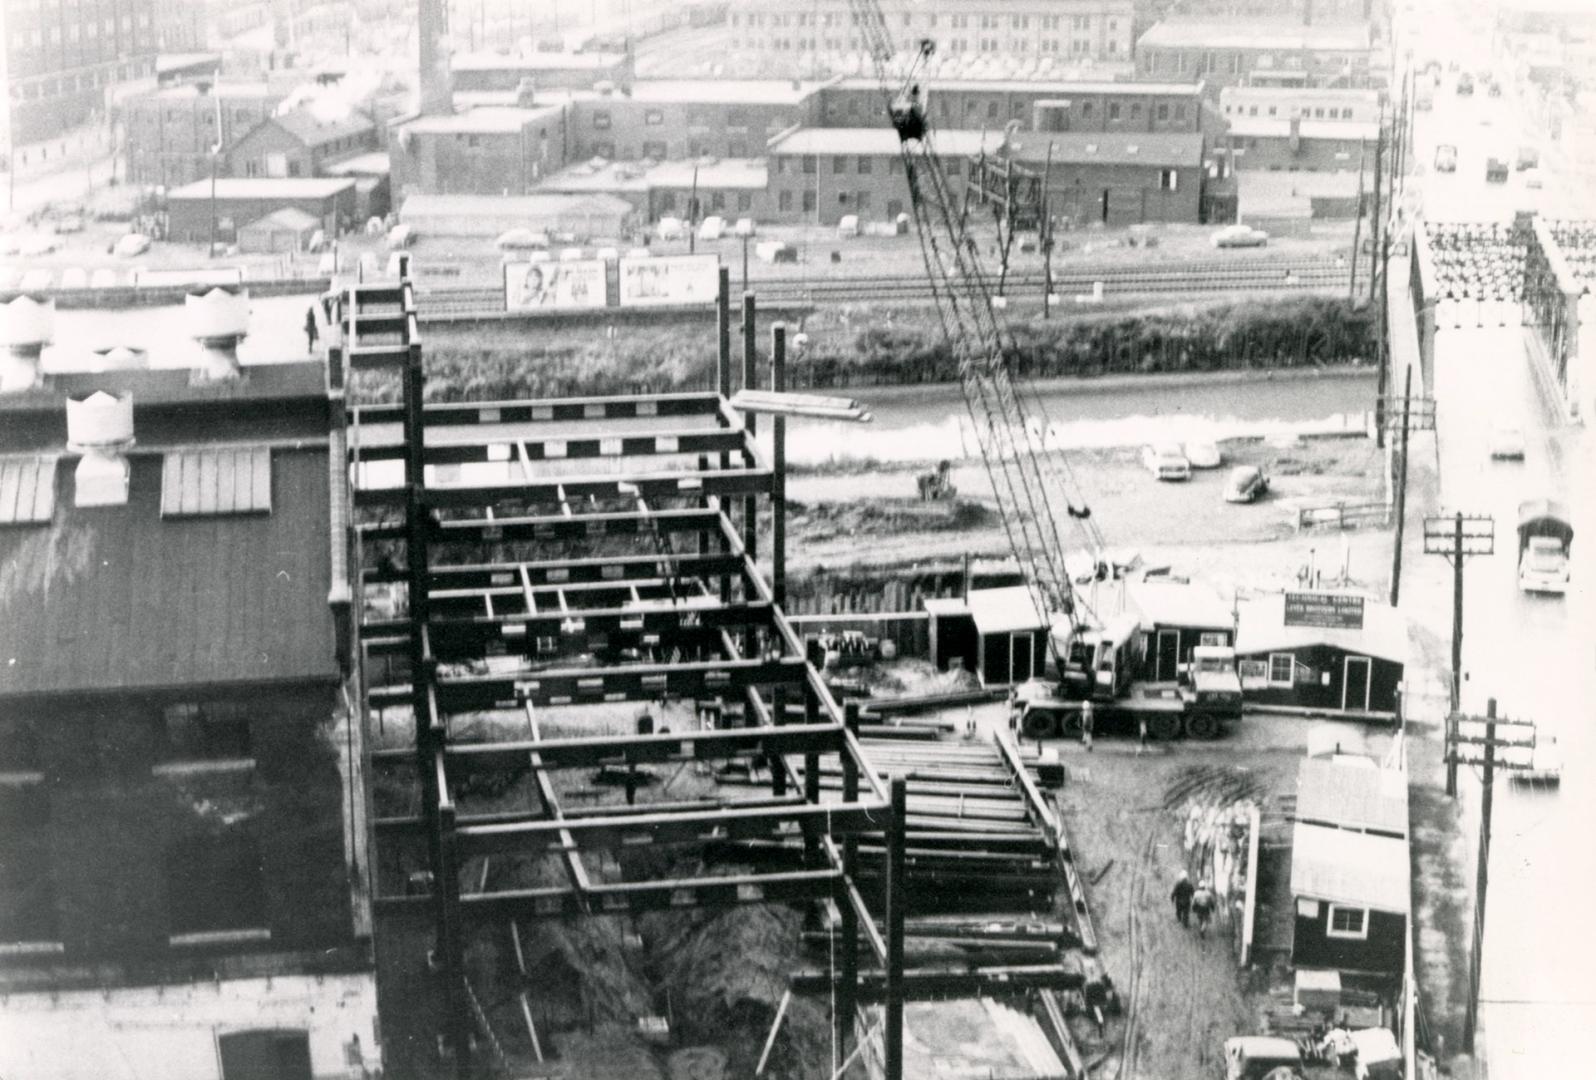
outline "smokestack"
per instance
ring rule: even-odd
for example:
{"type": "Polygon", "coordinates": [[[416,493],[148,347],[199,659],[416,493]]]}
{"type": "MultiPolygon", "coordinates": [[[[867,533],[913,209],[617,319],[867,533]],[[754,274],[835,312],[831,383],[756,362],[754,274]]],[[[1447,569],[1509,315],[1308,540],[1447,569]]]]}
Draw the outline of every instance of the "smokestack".
{"type": "Polygon", "coordinates": [[[418,0],[419,78],[419,111],[424,115],[446,115],[453,112],[450,75],[447,48],[447,23],[444,0],[418,0]]]}
{"type": "Polygon", "coordinates": [[[43,347],[52,341],[55,306],[53,298],[37,301],[22,294],[0,307],[0,393],[22,392],[38,386],[41,380],[40,360],[43,347]]]}
{"type": "Polygon", "coordinates": [[[248,294],[242,290],[233,293],[219,286],[201,294],[189,293],[184,300],[191,335],[200,345],[203,356],[202,363],[195,373],[199,381],[226,381],[239,378],[242,372],[237,353],[238,344],[247,335],[249,311],[248,294]]]}
{"type": "Polygon", "coordinates": [[[75,506],[82,507],[126,505],[128,496],[129,467],[125,452],[134,445],[132,395],[119,397],[100,390],[81,400],[69,399],[67,403],[67,452],[83,455],[75,471],[75,506]]]}

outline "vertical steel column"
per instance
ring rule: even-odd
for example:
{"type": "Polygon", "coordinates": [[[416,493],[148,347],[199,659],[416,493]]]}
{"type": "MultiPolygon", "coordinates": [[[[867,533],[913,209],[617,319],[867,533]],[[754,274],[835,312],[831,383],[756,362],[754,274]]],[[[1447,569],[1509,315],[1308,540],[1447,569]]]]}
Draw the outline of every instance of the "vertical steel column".
{"type": "Polygon", "coordinates": [[[1389,384],[1387,369],[1386,328],[1383,320],[1389,315],[1382,297],[1384,290],[1384,250],[1385,233],[1382,218],[1382,173],[1385,143],[1384,106],[1380,110],[1377,142],[1375,152],[1374,201],[1371,221],[1370,294],[1370,310],[1376,314],[1376,360],[1377,364],[1376,447],[1383,449],[1385,445],[1386,398],[1389,384]]]}
{"type": "MultiPolygon", "coordinates": [[[[454,1075],[461,1080],[467,1080],[472,1074],[471,1041],[472,1020],[469,1009],[459,919],[460,894],[456,834],[456,808],[445,792],[438,811],[443,877],[435,883],[435,893],[439,899],[441,940],[438,947],[449,1007],[449,1040],[454,1050],[454,1075]]],[[[444,783],[441,745],[435,763],[440,787],[444,783]]]]}
{"type": "MultiPolygon", "coordinates": [[[[858,914],[853,905],[851,896],[844,895],[839,903],[841,944],[841,970],[834,1008],[836,1055],[839,1062],[846,1059],[851,1049],[857,1005],[858,949],[859,933],[858,914]]],[[[851,753],[844,753],[842,757],[843,779],[843,802],[847,804],[858,800],[860,779],[858,767],[851,753]]],[[[855,834],[851,832],[843,840],[843,871],[846,884],[855,885],[858,859],[858,842],[855,834]]],[[[859,706],[855,701],[844,705],[844,722],[849,732],[857,736],[859,725],[859,706]]]]}
{"type": "MultiPolygon", "coordinates": [[[[731,397],[732,368],[731,362],[730,327],[729,268],[723,266],[719,268],[717,299],[717,346],[716,391],[723,402],[731,397]]],[[[719,579],[719,595],[721,604],[731,603],[732,583],[730,575],[722,574],[719,579]]],[[[719,550],[721,554],[729,553],[729,543],[722,530],[719,534],[719,550]]],[[[722,451],[719,467],[726,469],[731,466],[730,451],[722,451]]]]}
{"type": "MultiPolygon", "coordinates": [[[[752,293],[745,292],[743,296],[742,315],[743,353],[742,388],[750,390],[757,389],[757,356],[755,306],[755,299],[752,293]]],[[[757,527],[758,505],[756,496],[750,495],[745,497],[743,511],[744,545],[749,558],[757,560],[757,527]]],[[[757,421],[754,413],[744,413],[745,429],[752,440],[757,434],[757,421]]]]}
{"type": "Polygon", "coordinates": [[[1411,403],[1413,370],[1411,363],[1406,367],[1402,408],[1402,425],[1398,454],[1393,563],[1390,596],[1390,604],[1395,608],[1399,603],[1405,524],[1406,492],[1408,473],[1409,430],[1411,421],[1411,403]]]}
{"type": "MultiPolygon", "coordinates": [[[[780,414],[772,418],[773,456],[772,465],[774,474],[772,498],[773,528],[772,553],[772,590],[774,603],[779,607],[785,608],[786,598],[786,517],[785,496],[786,484],[785,469],[786,459],[785,436],[786,418],[780,414]]],[[[779,322],[772,329],[772,390],[779,393],[786,390],[786,326],[779,322]]]]}
{"type": "MultiPolygon", "coordinates": [[[[817,805],[821,802],[820,779],[820,760],[818,751],[805,752],[804,763],[805,801],[811,805],[817,805]]],[[[803,689],[804,711],[804,723],[813,725],[821,722],[818,694],[806,680],[803,689]]],[[[805,832],[805,864],[811,868],[821,865],[818,832],[813,833],[805,832]]],[[[845,751],[841,756],[846,760],[849,756],[845,751]]]]}
{"type": "Polygon", "coordinates": [[[891,809],[887,838],[886,969],[885,973],[886,993],[883,1041],[884,1045],[885,1080],[903,1080],[904,946],[905,905],[907,900],[905,855],[906,831],[906,777],[892,776],[890,785],[891,809]]]}

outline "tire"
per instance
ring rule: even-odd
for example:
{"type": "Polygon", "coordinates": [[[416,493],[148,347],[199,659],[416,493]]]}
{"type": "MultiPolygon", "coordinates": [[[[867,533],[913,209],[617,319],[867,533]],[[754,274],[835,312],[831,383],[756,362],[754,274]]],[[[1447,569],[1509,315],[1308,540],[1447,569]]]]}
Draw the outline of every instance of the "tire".
{"type": "Polygon", "coordinates": [[[1160,712],[1152,715],[1148,721],[1148,728],[1150,737],[1158,741],[1169,741],[1180,737],[1182,730],[1181,718],[1178,714],[1160,712]]]}
{"type": "Polygon", "coordinates": [[[1045,709],[1030,709],[1023,714],[1020,726],[1022,735],[1027,738],[1037,739],[1057,737],[1058,733],[1058,718],[1056,713],[1045,709]]]}
{"type": "Polygon", "coordinates": [[[1187,717],[1185,724],[1186,734],[1193,739],[1210,740],[1217,738],[1221,735],[1223,728],[1220,718],[1211,713],[1197,712],[1187,717]]]}

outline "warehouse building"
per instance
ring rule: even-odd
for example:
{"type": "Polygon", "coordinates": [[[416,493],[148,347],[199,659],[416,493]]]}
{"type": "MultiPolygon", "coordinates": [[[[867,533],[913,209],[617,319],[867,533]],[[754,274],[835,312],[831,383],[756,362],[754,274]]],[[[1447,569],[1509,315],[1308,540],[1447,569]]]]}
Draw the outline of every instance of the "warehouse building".
{"type": "Polygon", "coordinates": [[[1381,84],[1384,77],[1376,67],[1371,26],[1367,22],[1307,23],[1300,20],[1269,20],[1175,16],[1159,21],[1143,33],[1136,44],[1136,65],[1139,78],[1169,80],[1203,80],[1215,96],[1222,87],[1263,82],[1299,86],[1363,88],[1381,84]]]}
{"type": "Polygon", "coordinates": [[[295,178],[279,179],[227,178],[216,181],[198,181],[167,193],[167,238],[177,242],[208,244],[212,235],[213,221],[217,240],[231,243],[238,229],[283,208],[294,208],[318,220],[329,236],[352,226],[359,220],[355,181],[350,178],[295,178]]]}
{"type": "Polygon", "coordinates": [[[507,56],[490,53],[455,54],[449,60],[452,88],[458,91],[516,91],[528,81],[539,91],[558,89],[587,90],[604,83],[619,85],[632,79],[633,65],[629,55],[617,53],[534,52],[526,55],[507,56]]]}
{"type": "Polygon", "coordinates": [[[1226,133],[1216,138],[1213,153],[1216,158],[1228,161],[1233,170],[1305,171],[1310,172],[1373,170],[1373,151],[1378,143],[1380,127],[1378,121],[1334,120],[1312,120],[1294,116],[1290,118],[1237,118],[1232,120],[1226,133]]]}
{"type": "Polygon", "coordinates": [[[1375,124],[1380,120],[1383,96],[1379,90],[1291,86],[1250,85],[1223,87],[1219,95],[1219,110],[1227,121],[1246,119],[1287,119],[1294,117],[1316,121],[1352,121],[1375,124]]]}
{"type": "Polygon", "coordinates": [[[1046,176],[1051,213],[1077,227],[1096,225],[1119,227],[1153,222],[1198,223],[1201,219],[1205,178],[1204,136],[1196,132],[1181,134],[1090,134],[1038,132],[1009,139],[1003,157],[1046,176]]]}
{"type": "Polygon", "coordinates": [[[564,234],[586,239],[597,238],[619,239],[636,228],[637,212],[625,199],[605,194],[563,195],[491,196],[418,194],[407,197],[399,210],[399,219],[420,236],[496,237],[512,229],[526,229],[535,233],[564,234]]]}
{"type": "Polygon", "coordinates": [[[539,186],[540,193],[575,195],[600,194],[623,199],[635,209],[638,222],[653,223],[664,217],[688,218],[696,196],[698,219],[713,215],[731,219],[751,217],[757,220],[769,220],[768,167],[765,159],[737,159],[700,162],[689,161],[645,162],[582,162],[569,167],[539,186]]]}
{"type": "Polygon", "coordinates": [[[396,202],[411,194],[526,195],[544,179],[565,166],[568,159],[567,110],[561,105],[482,106],[455,114],[419,116],[399,123],[392,129],[390,147],[391,182],[396,202]]]}
{"type": "MultiPolygon", "coordinates": [[[[1060,80],[984,80],[933,78],[921,83],[925,111],[936,129],[1000,130],[1017,120],[1022,129],[1087,132],[1190,132],[1202,129],[1202,83],[1111,82],[1060,80]]],[[[885,118],[879,82],[865,78],[840,79],[820,90],[817,123],[830,127],[859,127],[885,118]]]]}
{"type": "Polygon", "coordinates": [[[570,103],[570,158],[577,161],[593,157],[626,161],[645,159],[658,161],[703,157],[745,158],[762,154],[767,140],[797,125],[811,123],[818,83],[782,80],[645,80],[590,94],[572,95],[570,103]]]}
{"type": "Polygon", "coordinates": [[[177,187],[211,175],[215,146],[227,147],[269,118],[286,96],[286,91],[272,88],[264,82],[193,82],[175,85],[126,99],[122,104],[125,127],[128,177],[132,183],[177,187]]]}
{"type": "Polygon", "coordinates": [[[309,105],[266,118],[234,142],[226,151],[229,174],[238,177],[314,177],[327,175],[327,166],[333,161],[378,150],[377,130],[371,118],[356,110],[328,117],[309,105]]]}

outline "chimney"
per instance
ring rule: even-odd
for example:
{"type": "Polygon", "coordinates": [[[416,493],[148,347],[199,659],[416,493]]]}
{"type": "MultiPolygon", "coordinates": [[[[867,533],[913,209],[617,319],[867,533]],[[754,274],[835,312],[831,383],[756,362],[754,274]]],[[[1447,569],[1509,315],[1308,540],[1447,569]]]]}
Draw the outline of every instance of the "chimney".
{"type": "Polygon", "coordinates": [[[447,49],[447,20],[443,0],[419,0],[418,7],[419,67],[418,73],[419,110],[422,115],[447,115],[453,112],[451,82],[447,49]]]}
{"type": "Polygon", "coordinates": [[[100,390],[81,400],[69,399],[67,403],[67,451],[83,456],[75,471],[75,506],[90,507],[125,505],[128,499],[129,467],[125,452],[134,445],[133,428],[133,403],[131,395],[119,397],[100,390]]]}
{"type": "Polygon", "coordinates": [[[247,334],[249,312],[248,293],[241,289],[233,293],[221,287],[215,287],[202,294],[189,293],[184,300],[191,336],[199,343],[203,356],[202,366],[195,371],[198,381],[225,381],[240,378],[241,369],[237,353],[238,344],[247,334]]]}
{"type": "Polygon", "coordinates": [[[39,385],[41,377],[40,359],[43,347],[52,340],[55,305],[53,299],[37,301],[24,294],[0,306],[0,394],[26,391],[39,385]]]}

